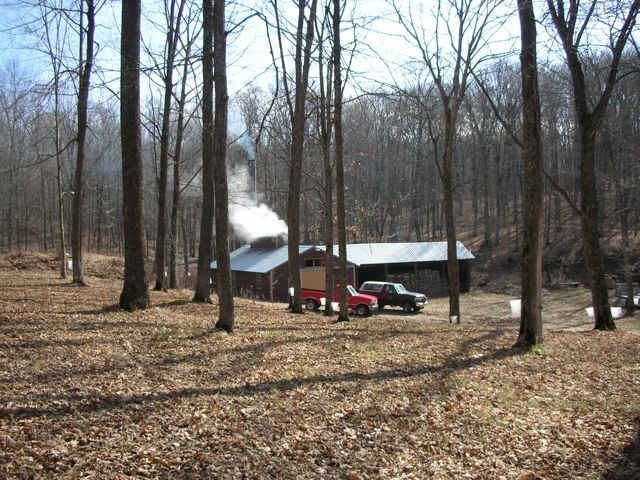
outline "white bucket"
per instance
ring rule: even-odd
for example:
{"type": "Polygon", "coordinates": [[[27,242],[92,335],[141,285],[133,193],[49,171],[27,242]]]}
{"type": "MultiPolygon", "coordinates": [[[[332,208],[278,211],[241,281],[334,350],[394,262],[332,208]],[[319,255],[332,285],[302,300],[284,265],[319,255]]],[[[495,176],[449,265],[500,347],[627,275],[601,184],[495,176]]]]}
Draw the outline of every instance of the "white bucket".
{"type": "Polygon", "coordinates": [[[512,318],[520,318],[521,316],[521,299],[515,299],[509,301],[510,306],[511,310],[511,314],[512,318]]]}
{"type": "Polygon", "coordinates": [[[332,302],[331,305],[333,311],[338,311],[339,309],[339,302],[332,302]]]}
{"type": "MultiPolygon", "coordinates": [[[[623,311],[622,307],[611,307],[611,314],[614,319],[617,318],[621,318],[623,315],[623,311]]],[[[588,307],[585,309],[588,316],[589,317],[594,317],[594,311],[593,307],[588,307]]]]}
{"type": "Polygon", "coordinates": [[[623,315],[623,311],[622,307],[611,307],[611,314],[614,319],[621,318],[623,315]]]}

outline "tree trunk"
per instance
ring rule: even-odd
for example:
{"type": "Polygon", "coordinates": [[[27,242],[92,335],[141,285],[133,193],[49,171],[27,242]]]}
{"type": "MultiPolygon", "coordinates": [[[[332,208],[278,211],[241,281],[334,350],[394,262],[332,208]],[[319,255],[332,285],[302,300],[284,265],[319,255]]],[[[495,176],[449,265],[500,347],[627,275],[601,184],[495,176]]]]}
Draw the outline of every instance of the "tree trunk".
{"type": "Polygon", "coordinates": [[[580,214],[581,224],[584,241],[584,251],[591,291],[592,303],[594,309],[595,325],[595,330],[614,330],[616,326],[611,314],[604,265],[604,260],[599,240],[597,191],[595,169],[595,132],[591,133],[585,128],[579,125],[581,142],[580,183],[581,196],[580,214]]]}
{"type": "Polygon", "coordinates": [[[169,256],[169,273],[168,286],[170,289],[174,289],[178,287],[177,280],[177,228],[179,211],[180,195],[180,167],[178,162],[174,158],[173,173],[173,185],[172,206],[170,220],[169,256]]]}
{"type": "Polygon", "coordinates": [[[172,206],[170,224],[170,235],[169,288],[173,289],[177,288],[177,248],[178,234],[177,230],[180,208],[180,201],[181,191],[180,189],[182,149],[184,124],[184,109],[186,101],[186,87],[188,75],[188,71],[190,54],[190,46],[188,44],[184,63],[180,97],[177,104],[178,110],[178,115],[173,163],[173,185],[172,206]]]}
{"type": "Polygon", "coordinates": [[[447,246],[447,263],[448,279],[449,301],[449,323],[460,323],[460,293],[459,270],[457,255],[457,241],[454,217],[454,211],[453,192],[454,188],[453,181],[454,137],[455,122],[451,108],[448,102],[444,102],[444,107],[445,137],[442,164],[443,198],[446,236],[447,246]]]}
{"type": "MultiPolygon", "coordinates": [[[[59,96],[59,82],[57,69],[55,70],[54,87],[54,132],[56,168],[58,215],[59,248],[60,256],[60,277],[66,279],[67,275],[66,254],[65,225],[64,216],[64,193],[62,181],[62,166],[60,142],[59,96]]],[[[10,211],[11,213],[11,225],[10,232],[13,232],[13,207],[11,203],[10,211]]],[[[10,238],[10,248],[11,246],[11,236],[10,238]]]]}
{"type": "Polygon", "coordinates": [[[234,307],[231,277],[229,243],[228,190],[226,167],[227,124],[228,102],[226,63],[225,1],[225,0],[214,0],[214,22],[213,27],[214,49],[215,87],[214,154],[215,210],[217,265],[217,283],[219,302],[219,315],[215,328],[224,330],[229,333],[233,331],[234,325],[234,307]]]}
{"type": "Polygon", "coordinates": [[[169,27],[167,34],[167,53],[164,83],[164,96],[160,144],[160,170],[158,190],[158,208],[155,259],[155,270],[156,282],[153,290],[157,291],[166,289],[165,267],[166,239],[166,209],[168,170],[171,105],[173,94],[173,71],[180,29],[181,19],[185,0],[180,0],[177,14],[175,10],[176,0],[171,0],[168,19],[169,27]]]}
{"type": "Polygon", "coordinates": [[[332,306],[334,299],[335,280],[334,275],[334,243],[333,239],[334,233],[333,206],[333,172],[330,148],[331,144],[332,112],[331,106],[332,94],[332,65],[327,66],[326,85],[323,69],[323,46],[320,42],[319,67],[319,82],[321,95],[319,116],[320,130],[320,141],[322,153],[324,170],[324,225],[325,255],[325,303],[324,316],[332,316],[334,312],[332,306]]]}
{"type": "Polygon", "coordinates": [[[590,284],[595,318],[595,330],[615,330],[615,324],[611,315],[606,282],[603,257],[599,241],[598,224],[598,212],[595,165],[595,139],[611,97],[612,92],[619,77],[618,72],[620,61],[640,9],[640,0],[634,0],[629,4],[628,11],[622,24],[610,29],[612,33],[609,42],[611,46],[611,58],[603,89],[599,97],[590,91],[588,93],[579,46],[586,23],[578,25],[578,35],[576,31],[579,3],[571,2],[566,7],[563,0],[557,0],[557,4],[552,0],[547,0],[550,17],[561,41],[571,76],[577,128],[580,141],[580,192],[581,196],[580,217],[584,243],[585,256],[590,284]],[[592,109],[588,108],[590,104],[595,105],[592,109]]]}
{"type": "Polygon", "coordinates": [[[186,280],[190,274],[189,261],[189,240],[184,216],[182,216],[180,220],[181,230],[182,234],[183,250],[183,273],[186,280]]]}
{"type": "MultiPolygon", "coordinates": [[[[82,249],[83,229],[83,171],[84,167],[88,109],[88,102],[91,71],[93,67],[95,20],[95,10],[93,0],[85,0],[87,8],[86,51],[86,56],[79,80],[78,95],[78,106],[77,117],[78,121],[76,163],[74,182],[74,188],[72,218],[72,239],[73,283],[84,285],[82,249]]],[[[81,50],[84,42],[80,41],[81,50]]],[[[82,36],[82,24],[81,26],[81,38],[82,36]]]]}
{"type": "Polygon", "coordinates": [[[483,245],[491,251],[493,240],[491,225],[490,198],[491,191],[489,187],[489,153],[487,150],[482,158],[483,164],[483,245]]]}
{"type": "Polygon", "coordinates": [[[287,212],[288,234],[288,257],[291,280],[291,286],[295,289],[291,307],[293,313],[303,313],[300,296],[301,285],[299,252],[300,240],[300,203],[302,168],[304,146],[306,110],[305,110],[312,43],[314,34],[317,0],[312,0],[305,38],[303,40],[303,29],[305,21],[304,13],[306,2],[301,0],[298,3],[298,23],[296,39],[295,78],[295,103],[292,121],[292,135],[290,153],[290,167],[287,212]]]}
{"type": "Polygon", "coordinates": [[[48,252],[47,229],[47,212],[46,191],[45,176],[44,171],[42,165],[40,169],[41,179],[41,192],[43,225],[43,243],[44,253],[48,252]]]}
{"type": "Polygon", "coordinates": [[[196,287],[193,302],[212,303],[210,296],[211,257],[212,252],[214,204],[213,165],[213,62],[212,54],[213,40],[213,23],[212,0],[203,0],[203,72],[202,105],[203,124],[202,137],[202,156],[203,166],[202,171],[203,193],[198,254],[198,261],[196,287]]]}
{"type": "Polygon", "coordinates": [[[346,218],[345,183],[343,157],[342,105],[341,47],[340,36],[340,0],[333,0],[333,37],[334,42],[333,51],[334,86],[335,111],[334,116],[335,156],[336,180],[337,207],[338,246],[339,254],[339,270],[340,298],[338,322],[349,321],[347,285],[347,263],[346,240],[346,218]]]}
{"type": "MultiPolygon", "coordinates": [[[[422,228],[422,203],[420,196],[422,189],[422,170],[421,166],[423,137],[423,122],[419,119],[417,142],[414,161],[412,165],[411,196],[411,208],[410,213],[411,221],[417,242],[422,242],[423,237],[422,228]]],[[[406,241],[411,241],[408,237],[406,241]]],[[[408,234],[410,238],[410,232],[408,234]]]]}
{"type": "Polygon", "coordinates": [[[540,106],[537,72],[536,29],[532,0],[518,0],[518,4],[521,32],[521,53],[520,57],[522,81],[523,117],[523,142],[522,157],[524,168],[525,197],[524,202],[524,232],[522,262],[522,285],[520,330],[516,345],[526,347],[543,343],[542,324],[542,304],[541,293],[542,283],[543,223],[543,161],[541,137],[540,106]]]}
{"type": "Polygon", "coordinates": [[[139,89],[140,59],[140,32],[141,0],[129,0],[122,3],[121,66],[121,110],[120,114],[121,130],[123,197],[124,249],[125,266],[124,271],[124,284],[119,303],[121,308],[131,311],[138,309],[144,309],[150,306],[149,294],[145,269],[144,192],[140,123],[140,93],[139,89]]]}
{"type": "Polygon", "coordinates": [[[619,219],[621,231],[621,245],[623,256],[623,268],[626,297],[625,302],[625,316],[630,317],[634,317],[635,311],[633,281],[633,250],[630,244],[629,229],[629,212],[630,212],[628,196],[624,191],[625,186],[618,184],[616,189],[618,204],[619,219]]]}

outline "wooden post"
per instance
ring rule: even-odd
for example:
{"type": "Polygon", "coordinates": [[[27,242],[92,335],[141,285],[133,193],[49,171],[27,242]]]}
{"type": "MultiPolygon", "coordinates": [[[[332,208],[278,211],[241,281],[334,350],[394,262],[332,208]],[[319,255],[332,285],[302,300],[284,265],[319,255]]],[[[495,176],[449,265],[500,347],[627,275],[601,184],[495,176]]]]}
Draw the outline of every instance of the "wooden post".
{"type": "Polygon", "coordinates": [[[270,296],[270,300],[273,304],[274,299],[273,296],[273,271],[272,269],[269,273],[269,284],[270,296]]]}

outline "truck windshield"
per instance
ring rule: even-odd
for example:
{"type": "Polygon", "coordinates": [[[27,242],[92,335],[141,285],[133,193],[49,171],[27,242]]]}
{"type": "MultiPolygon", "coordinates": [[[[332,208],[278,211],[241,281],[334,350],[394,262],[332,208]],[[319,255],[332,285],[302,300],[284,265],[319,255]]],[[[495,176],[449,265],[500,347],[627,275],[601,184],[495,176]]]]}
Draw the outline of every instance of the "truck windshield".
{"type": "Polygon", "coordinates": [[[356,295],[357,295],[357,293],[353,287],[354,286],[348,285],[347,288],[349,294],[353,296],[356,295]]]}
{"type": "Polygon", "coordinates": [[[402,294],[406,292],[408,292],[407,291],[402,284],[395,284],[395,286],[397,293],[402,294]]]}

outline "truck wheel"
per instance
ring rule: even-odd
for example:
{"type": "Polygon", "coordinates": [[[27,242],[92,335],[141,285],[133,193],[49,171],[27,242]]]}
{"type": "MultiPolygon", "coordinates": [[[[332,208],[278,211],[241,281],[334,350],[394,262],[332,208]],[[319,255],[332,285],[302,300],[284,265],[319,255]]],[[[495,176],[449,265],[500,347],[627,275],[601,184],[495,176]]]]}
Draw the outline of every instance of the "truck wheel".
{"type": "Polygon", "coordinates": [[[356,309],[356,314],[359,316],[363,317],[368,316],[369,312],[369,310],[367,306],[365,305],[358,305],[356,309]]]}
{"type": "Polygon", "coordinates": [[[411,313],[413,308],[413,305],[409,302],[405,302],[403,305],[403,311],[406,313],[411,313]]]}
{"type": "Polygon", "coordinates": [[[378,309],[380,310],[384,309],[385,305],[386,304],[380,303],[378,305],[378,309]]]}
{"type": "Polygon", "coordinates": [[[315,311],[318,309],[318,305],[316,301],[314,299],[310,298],[305,301],[305,308],[309,311],[315,311]]]}

